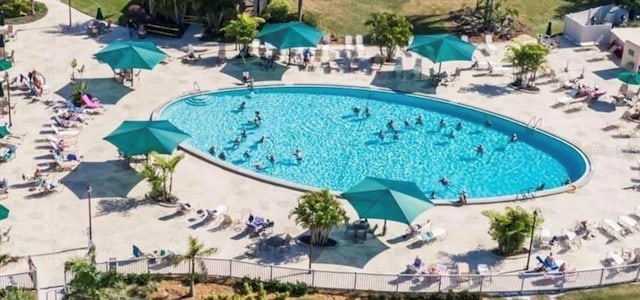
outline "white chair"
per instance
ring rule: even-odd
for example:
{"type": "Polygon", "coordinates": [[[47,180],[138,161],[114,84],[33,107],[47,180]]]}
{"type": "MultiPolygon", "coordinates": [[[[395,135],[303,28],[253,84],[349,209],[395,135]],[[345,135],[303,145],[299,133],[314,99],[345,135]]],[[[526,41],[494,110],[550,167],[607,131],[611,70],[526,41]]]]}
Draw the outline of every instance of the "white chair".
{"type": "Polygon", "coordinates": [[[254,55],[257,54],[254,52],[259,51],[260,45],[260,40],[258,39],[254,39],[250,45],[249,48],[249,52],[254,55]]]}
{"type": "Polygon", "coordinates": [[[497,66],[496,64],[489,61],[487,61],[487,66],[490,74],[495,75],[505,75],[509,73],[511,73],[511,68],[504,67],[500,66],[497,66]]]}
{"type": "Polygon", "coordinates": [[[461,40],[468,43],[469,41],[469,37],[466,35],[462,35],[461,38],[461,40]]]}
{"type": "Polygon", "coordinates": [[[602,224],[601,222],[602,229],[612,236],[617,239],[621,239],[624,235],[624,229],[611,219],[603,219],[602,224]]]}
{"type": "Polygon", "coordinates": [[[551,248],[551,240],[553,239],[553,235],[550,229],[542,228],[540,232],[539,244],[539,248],[541,249],[546,248],[551,248]]]}
{"type": "Polygon", "coordinates": [[[366,55],[366,50],[363,43],[363,36],[361,35],[356,35],[355,38],[355,50],[358,58],[359,57],[365,57],[366,55]]]}
{"type": "Polygon", "coordinates": [[[636,206],[635,208],[634,215],[639,218],[640,218],[640,206],[636,206]]]}
{"type": "Polygon", "coordinates": [[[485,46],[486,50],[490,53],[496,52],[497,51],[497,47],[493,44],[493,36],[489,34],[488,34],[486,35],[485,36],[485,46]]]}
{"type": "Polygon", "coordinates": [[[618,218],[618,224],[622,226],[628,233],[632,233],[637,231],[638,229],[638,221],[635,220],[628,216],[625,215],[618,218]]]}
{"type": "Polygon", "coordinates": [[[416,58],[415,63],[413,70],[413,78],[416,79],[421,79],[422,75],[422,59],[420,58],[416,58]]]}
{"type": "Polygon", "coordinates": [[[345,37],[344,48],[345,52],[349,51],[353,51],[354,49],[353,41],[353,37],[350,35],[346,35],[345,37]]]}
{"type": "Polygon", "coordinates": [[[417,237],[422,243],[427,243],[438,240],[445,240],[447,235],[447,233],[446,229],[442,228],[434,228],[422,234],[417,237]]]}
{"type": "Polygon", "coordinates": [[[573,250],[574,246],[579,249],[582,245],[581,244],[581,239],[576,233],[574,229],[570,228],[566,228],[562,231],[564,236],[567,240],[567,246],[573,250]]]}
{"type": "Polygon", "coordinates": [[[76,130],[62,129],[59,128],[53,124],[51,124],[50,127],[54,132],[56,136],[60,137],[67,136],[75,136],[79,134],[80,132],[76,130]]]}
{"type": "Polygon", "coordinates": [[[328,45],[320,45],[320,62],[323,63],[327,63],[331,60],[330,53],[330,45],[326,44],[328,45]]]}
{"type": "Polygon", "coordinates": [[[618,266],[623,265],[625,261],[624,260],[621,255],[621,254],[615,251],[608,251],[606,256],[606,260],[613,266],[618,266]]]}

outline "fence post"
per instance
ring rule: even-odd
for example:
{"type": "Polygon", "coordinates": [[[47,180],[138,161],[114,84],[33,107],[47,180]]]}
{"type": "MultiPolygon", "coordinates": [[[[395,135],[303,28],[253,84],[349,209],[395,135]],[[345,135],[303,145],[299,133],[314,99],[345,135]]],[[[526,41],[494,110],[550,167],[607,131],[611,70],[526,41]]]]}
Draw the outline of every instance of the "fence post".
{"type": "MultiPolygon", "coordinates": [[[[438,287],[438,292],[441,292],[442,278],[442,276],[438,275],[439,280],[438,287]]],[[[449,278],[448,276],[447,278],[449,278]]]]}
{"type": "Polygon", "coordinates": [[[599,284],[599,286],[602,286],[602,283],[604,276],[605,269],[603,268],[602,267],[601,274],[599,284]]]}
{"type": "Polygon", "coordinates": [[[484,279],[485,279],[484,275],[480,275],[480,287],[479,292],[482,293],[482,291],[484,284],[484,279]]]}
{"type": "Polygon", "coordinates": [[[147,274],[151,273],[150,272],[150,263],[148,259],[146,261],[147,270],[147,274]]]}
{"type": "Polygon", "coordinates": [[[314,286],[315,288],[315,272],[314,270],[310,270],[312,278],[311,281],[311,286],[314,286]]]}
{"type": "Polygon", "coordinates": [[[638,281],[640,276],[640,265],[638,264],[636,264],[636,265],[638,269],[636,276],[635,281],[638,281]]]}
{"type": "Polygon", "coordinates": [[[271,265],[270,268],[270,280],[273,280],[273,265],[271,265]]]}
{"type": "Polygon", "coordinates": [[[523,272],[522,277],[521,285],[520,289],[519,294],[522,295],[524,287],[525,281],[525,275],[523,272]]]}
{"type": "Polygon", "coordinates": [[[399,291],[400,275],[398,275],[400,274],[396,275],[396,293],[400,292],[399,291]]]}
{"type": "Polygon", "coordinates": [[[232,269],[233,264],[233,260],[229,259],[229,277],[233,277],[232,274],[233,274],[232,269]]]}
{"type": "Polygon", "coordinates": [[[355,291],[357,287],[357,277],[358,273],[354,272],[354,283],[353,290],[355,291]]]}

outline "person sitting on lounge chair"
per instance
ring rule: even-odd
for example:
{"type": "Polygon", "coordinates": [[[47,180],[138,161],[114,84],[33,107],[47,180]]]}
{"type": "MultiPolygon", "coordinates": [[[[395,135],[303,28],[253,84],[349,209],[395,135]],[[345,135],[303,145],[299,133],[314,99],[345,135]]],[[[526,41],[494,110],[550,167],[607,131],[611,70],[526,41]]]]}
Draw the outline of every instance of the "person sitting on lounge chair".
{"type": "Polygon", "coordinates": [[[430,224],[430,220],[428,220],[423,224],[412,224],[407,228],[406,232],[402,237],[406,239],[411,237],[415,236],[421,232],[423,228],[430,224]]]}
{"type": "Polygon", "coordinates": [[[40,187],[40,191],[43,192],[52,192],[57,191],[58,185],[57,183],[53,182],[47,182],[45,181],[43,185],[40,187]]]}

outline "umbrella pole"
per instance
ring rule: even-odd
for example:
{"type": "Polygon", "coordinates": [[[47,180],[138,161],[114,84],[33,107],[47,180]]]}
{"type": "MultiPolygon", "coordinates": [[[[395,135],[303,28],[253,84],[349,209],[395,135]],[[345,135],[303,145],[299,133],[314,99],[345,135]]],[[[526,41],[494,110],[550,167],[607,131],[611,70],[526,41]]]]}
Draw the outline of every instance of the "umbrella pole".
{"type": "Polygon", "coordinates": [[[382,232],[382,236],[385,236],[386,235],[387,227],[387,221],[385,218],[383,225],[382,232]]]}
{"type": "Polygon", "coordinates": [[[8,113],[9,125],[11,128],[12,124],[12,115],[11,108],[10,91],[10,87],[9,76],[8,72],[5,72],[5,82],[7,86],[7,97],[8,113]]]}
{"type": "Polygon", "coordinates": [[[439,67],[438,71],[437,76],[440,76],[441,72],[441,70],[442,62],[439,63],[439,67]]]}

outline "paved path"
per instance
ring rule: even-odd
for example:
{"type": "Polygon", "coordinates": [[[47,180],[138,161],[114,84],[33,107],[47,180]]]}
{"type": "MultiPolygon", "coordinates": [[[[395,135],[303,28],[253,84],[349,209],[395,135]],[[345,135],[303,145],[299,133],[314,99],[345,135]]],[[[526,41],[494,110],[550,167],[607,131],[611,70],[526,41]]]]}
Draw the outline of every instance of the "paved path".
{"type": "MultiPolygon", "coordinates": [[[[198,31],[194,25],[182,40],[152,38],[173,57],[182,56],[181,48],[188,43],[205,50],[203,64],[186,66],[176,59],[151,71],[143,71],[131,91],[115,84],[109,67],[94,60],[91,56],[111,40],[128,38],[124,30],[117,29],[99,41],[86,37],[81,22],[89,18],[73,11],[73,20],[79,23],[68,29],[67,7],[54,0],[44,0],[51,12],[44,18],[34,23],[18,26],[18,39],[7,44],[9,50],[16,49],[16,65],[11,71],[12,76],[36,68],[45,75],[50,89],[42,101],[33,101],[15,91],[12,98],[16,106],[13,122],[16,130],[28,132],[15,160],[0,165],[0,173],[13,184],[9,197],[1,203],[11,209],[11,216],[1,225],[12,226],[12,241],[2,245],[2,250],[17,255],[31,254],[39,270],[40,286],[60,285],[63,280],[62,266],[65,260],[83,254],[87,243],[87,200],[83,193],[88,181],[94,186],[93,213],[93,233],[99,260],[131,257],[131,244],[136,244],[146,251],[165,247],[180,252],[185,248],[188,235],[196,236],[207,245],[221,248],[216,257],[239,258],[251,240],[231,238],[237,233],[232,230],[216,231],[214,226],[192,229],[194,216],[170,217],[175,210],[140,201],[149,188],[141,181],[126,196],[120,186],[129,180],[131,173],[123,163],[117,160],[116,150],[101,139],[124,119],[146,119],[156,107],[192,89],[195,80],[203,90],[237,86],[237,80],[220,72],[220,67],[210,66],[219,44],[198,42],[194,35],[198,31]],[[75,58],[87,68],[83,75],[90,83],[90,91],[110,105],[106,113],[89,121],[79,136],[78,147],[86,166],[71,174],[51,173],[57,180],[70,175],[71,187],[45,197],[37,197],[21,183],[20,174],[33,172],[36,166],[46,167],[51,161],[44,138],[56,103],[69,95],[70,61],[75,58]]],[[[590,183],[573,194],[563,194],[521,203],[458,207],[437,207],[425,213],[419,220],[430,219],[435,226],[448,228],[448,240],[416,249],[409,246],[411,242],[392,242],[405,230],[405,226],[391,223],[387,237],[356,245],[344,240],[338,250],[324,252],[313,265],[320,269],[393,273],[399,272],[417,255],[430,262],[468,261],[472,268],[481,263],[500,266],[500,272],[513,272],[525,266],[524,258],[508,260],[501,264],[488,251],[496,245],[486,233],[489,222],[479,213],[486,209],[501,209],[507,205],[520,205],[528,209],[540,208],[546,221],[544,226],[558,232],[563,228],[573,226],[577,220],[612,218],[631,213],[636,203],[637,192],[624,188],[638,183],[637,157],[620,151],[634,140],[611,138],[612,133],[601,129],[620,118],[622,111],[603,112],[587,108],[575,114],[551,108],[560,94],[555,83],[543,84],[540,95],[521,94],[504,88],[510,77],[492,77],[481,71],[463,71],[460,82],[436,92],[439,97],[495,111],[526,123],[533,116],[543,117],[542,128],[578,144],[592,159],[594,172],[590,183]]],[[[234,216],[244,218],[251,209],[276,220],[276,232],[302,233],[286,215],[301,193],[248,179],[207,164],[188,155],[175,172],[174,193],[198,208],[211,208],[218,204],[226,204],[234,216]]],[[[615,74],[616,65],[609,61],[589,61],[596,51],[577,51],[573,48],[562,48],[552,54],[548,61],[558,71],[569,61],[570,72],[558,74],[567,78],[577,76],[585,66],[585,79],[613,93],[619,85],[615,79],[604,79],[595,74],[615,74]]],[[[380,75],[308,73],[290,69],[283,76],[284,83],[320,83],[362,86],[378,85],[403,90],[425,91],[422,83],[381,79],[380,75]]],[[[579,251],[560,251],[558,255],[578,269],[599,268],[607,250],[640,246],[640,235],[630,236],[621,241],[609,241],[601,235],[596,239],[586,242],[579,251]]],[[[308,259],[303,248],[286,257],[261,257],[250,261],[305,267],[308,259]]],[[[5,268],[2,273],[25,270],[25,262],[5,268]]],[[[405,57],[405,69],[412,69],[414,57],[405,57]]],[[[450,70],[469,63],[452,63],[443,66],[450,70]]],[[[495,53],[490,59],[497,63],[502,56],[495,53]]],[[[521,166],[522,172],[527,172],[527,166],[521,166]]]]}

